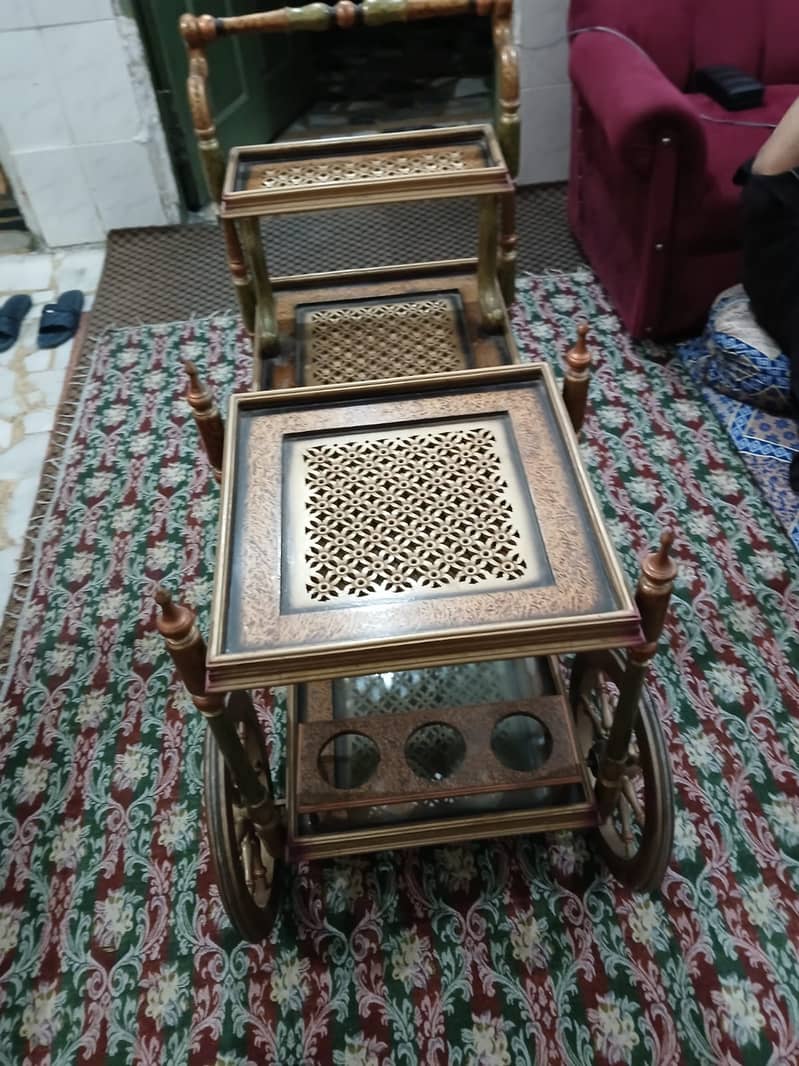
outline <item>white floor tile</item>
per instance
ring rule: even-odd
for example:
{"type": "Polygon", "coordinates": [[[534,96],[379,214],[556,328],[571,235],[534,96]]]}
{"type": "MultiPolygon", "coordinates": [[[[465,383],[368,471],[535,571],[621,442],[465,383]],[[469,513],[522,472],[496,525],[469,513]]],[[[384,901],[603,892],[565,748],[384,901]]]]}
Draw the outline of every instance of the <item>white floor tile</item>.
{"type": "Polygon", "coordinates": [[[32,352],[26,356],[24,361],[25,369],[28,374],[34,373],[50,369],[51,359],[51,351],[47,349],[42,349],[32,352]]]}
{"type": "Polygon", "coordinates": [[[7,449],[10,446],[13,434],[13,427],[12,422],[0,419],[0,451],[7,449]]]}
{"type": "Polygon", "coordinates": [[[13,395],[15,387],[15,376],[12,370],[2,366],[0,369],[0,397],[9,397],[13,395]]]}
{"type": "Polygon", "coordinates": [[[18,482],[12,495],[5,521],[5,528],[9,538],[21,545],[29,522],[39,483],[39,474],[24,478],[18,482]]]}
{"type": "Polygon", "coordinates": [[[41,372],[27,374],[27,380],[32,389],[28,395],[28,401],[36,406],[54,407],[59,403],[65,375],[64,369],[49,369],[41,372]]]}
{"type": "Polygon", "coordinates": [[[4,452],[0,453],[0,478],[11,479],[21,479],[39,475],[47,450],[49,439],[49,433],[40,433],[25,437],[11,448],[4,452]]]}
{"type": "Polygon", "coordinates": [[[17,569],[21,548],[18,544],[0,551],[0,618],[4,612],[10,595],[13,579],[17,569]]]}
{"type": "Polygon", "coordinates": [[[18,292],[25,292],[32,295],[34,290],[48,289],[51,285],[52,267],[52,258],[51,254],[24,253],[0,257],[0,292],[5,300],[7,294],[18,292]]]}
{"type": "Polygon", "coordinates": [[[21,415],[24,409],[22,402],[16,395],[8,395],[4,396],[0,393],[0,418],[9,419],[13,419],[21,415]]]}
{"type": "Polygon", "coordinates": [[[26,413],[23,418],[24,435],[48,432],[53,428],[55,414],[55,408],[39,409],[26,413]]]}
{"type": "Polygon", "coordinates": [[[84,295],[91,294],[96,290],[103,268],[105,256],[105,245],[95,247],[80,248],[56,253],[54,271],[55,283],[58,293],[74,289],[82,291],[84,295]]]}
{"type": "Polygon", "coordinates": [[[69,363],[74,343],[74,338],[54,350],[53,364],[54,368],[62,370],[66,369],[69,363]]]}

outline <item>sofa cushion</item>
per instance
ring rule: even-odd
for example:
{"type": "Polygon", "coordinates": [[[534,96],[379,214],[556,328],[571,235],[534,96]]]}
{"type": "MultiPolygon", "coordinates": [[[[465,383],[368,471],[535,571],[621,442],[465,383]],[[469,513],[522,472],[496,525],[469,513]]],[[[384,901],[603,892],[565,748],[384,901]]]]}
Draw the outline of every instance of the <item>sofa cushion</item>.
{"type": "Polygon", "coordinates": [[[756,322],[743,286],[739,284],[722,292],[717,298],[711,308],[704,337],[704,352],[697,367],[705,383],[720,392],[733,398],[773,412],[783,412],[789,408],[790,363],[788,358],[764,330],[756,322]]]}

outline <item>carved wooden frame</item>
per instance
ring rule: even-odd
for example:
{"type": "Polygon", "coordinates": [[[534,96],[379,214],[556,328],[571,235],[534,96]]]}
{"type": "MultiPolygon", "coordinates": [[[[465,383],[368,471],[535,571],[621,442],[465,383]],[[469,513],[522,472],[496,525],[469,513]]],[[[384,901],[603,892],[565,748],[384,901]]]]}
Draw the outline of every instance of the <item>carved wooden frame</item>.
{"type": "Polygon", "coordinates": [[[376,671],[410,665],[423,666],[605,647],[635,645],[641,641],[640,620],[604,526],[598,506],[580,460],[572,428],[551,370],[541,363],[529,366],[467,371],[365,383],[242,394],[231,397],[223,474],[223,494],[208,666],[209,690],[216,691],[376,671]],[[486,621],[474,625],[465,620],[446,630],[432,620],[441,613],[429,606],[430,622],[423,631],[351,640],[334,639],[320,645],[288,646],[230,653],[224,650],[225,614],[229,589],[236,458],[236,424],[239,412],[255,408],[281,408],[295,413],[315,403],[345,404],[356,399],[361,403],[403,396],[417,400],[444,390],[471,389],[542,382],[560,445],[568,455],[568,467],[600,556],[603,574],[618,609],[589,613],[548,614],[545,618],[486,621]]]}

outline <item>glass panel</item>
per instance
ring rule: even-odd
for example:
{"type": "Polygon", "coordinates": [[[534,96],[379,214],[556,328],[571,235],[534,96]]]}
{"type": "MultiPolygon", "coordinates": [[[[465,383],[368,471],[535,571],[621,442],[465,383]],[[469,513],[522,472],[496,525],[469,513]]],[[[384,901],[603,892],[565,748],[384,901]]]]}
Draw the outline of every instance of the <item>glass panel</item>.
{"type": "Polygon", "coordinates": [[[521,660],[503,660],[424,669],[417,669],[340,679],[333,683],[333,718],[347,718],[378,714],[400,714],[443,707],[448,708],[531,698],[551,694],[555,691],[546,658],[521,660]]]}

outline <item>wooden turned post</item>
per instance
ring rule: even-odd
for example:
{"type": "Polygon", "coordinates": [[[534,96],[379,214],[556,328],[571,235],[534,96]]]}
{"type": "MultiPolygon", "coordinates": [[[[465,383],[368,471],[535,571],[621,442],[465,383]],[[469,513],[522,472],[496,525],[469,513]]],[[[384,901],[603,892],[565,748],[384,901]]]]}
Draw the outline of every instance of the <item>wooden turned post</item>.
{"type": "Polygon", "coordinates": [[[252,338],[255,328],[255,313],[256,303],[255,290],[248,271],[239,235],[234,220],[224,219],[221,222],[229,269],[231,275],[245,328],[252,338]]]}
{"type": "Polygon", "coordinates": [[[160,609],[157,625],[180,677],[189,693],[195,706],[204,717],[224,758],[232,777],[238,788],[257,833],[273,857],[282,857],[284,843],[282,826],[270,791],[259,778],[248,758],[231,717],[226,712],[226,697],[219,693],[209,693],[206,688],[206,645],[197,627],[195,613],[184,605],[175,604],[167,591],[159,587],[155,593],[155,599],[160,609]]]}
{"type": "Polygon", "coordinates": [[[499,286],[498,269],[497,197],[492,194],[480,197],[478,269],[478,293],[481,325],[487,332],[499,332],[505,323],[505,309],[499,286]]]}
{"type": "Polygon", "coordinates": [[[186,397],[189,404],[216,481],[221,483],[224,443],[224,425],[211,392],[200,378],[196,366],[187,359],[183,364],[189,380],[186,397]]]}
{"type": "Polygon", "coordinates": [[[578,436],[584,421],[590,377],[591,356],[587,348],[586,341],[589,330],[588,325],[583,323],[578,326],[578,338],[575,346],[568,351],[565,357],[565,371],[563,387],[563,399],[575,432],[578,436]]]}
{"type": "Polygon", "coordinates": [[[510,306],[515,299],[516,265],[517,257],[516,208],[515,191],[502,195],[500,203],[499,281],[505,305],[510,306]]]}
{"type": "Polygon", "coordinates": [[[629,748],[638,717],[639,705],[649,664],[655,653],[664,625],[677,568],[669,554],[675,536],[670,530],[661,536],[659,550],[649,554],[642,560],[640,576],[635,598],[641,617],[641,626],[645,639],[644,643],[630,649],[611,729],[598,771],[595,794],[600,820],[606,820],[615,808],[629,756],[629,748]]]}
{"type": "Polygon", "coordinates": [[[661,535],[659,550],[649,554],[642,560],[641,571],[635,598],[641,617],[641,623],[646,643],[630,651],[631,655],[639,661],[649,662],[655,653],[663,628],[678,567],[669,555],[674,541],[674,532],[668,531],[661,535]]]}

